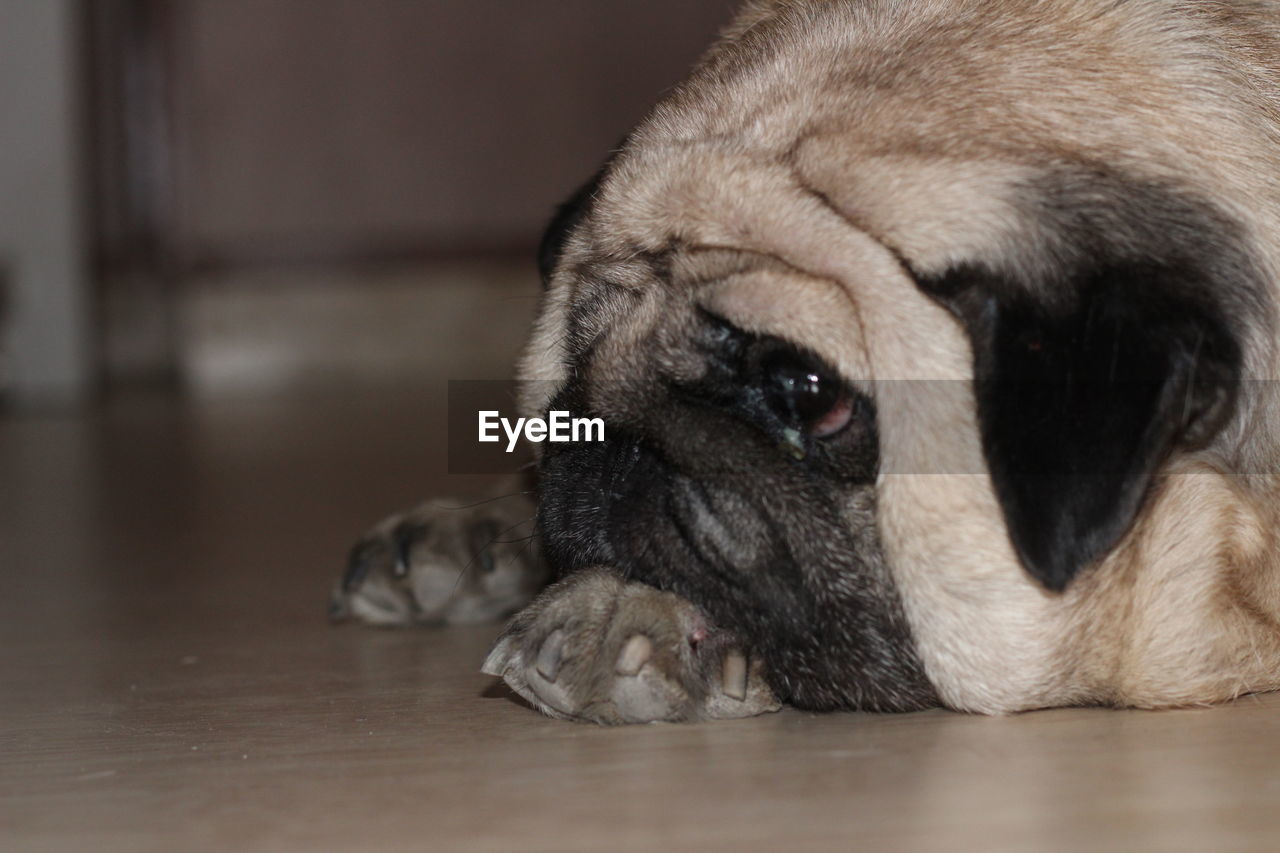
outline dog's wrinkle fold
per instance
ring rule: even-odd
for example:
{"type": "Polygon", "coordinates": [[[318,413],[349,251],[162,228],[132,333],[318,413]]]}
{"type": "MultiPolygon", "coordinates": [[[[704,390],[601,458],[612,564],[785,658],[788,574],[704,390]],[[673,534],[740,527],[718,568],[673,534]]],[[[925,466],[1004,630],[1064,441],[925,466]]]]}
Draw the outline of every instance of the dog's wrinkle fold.
{"type": "Polygon", "coordinates": [[[665,501],[669,520],[687,550],[689,558],[686,565],[675,565],[672,570],[673,574],[693,573],[699,566],[709,571],[723,584],[733,584],[740,583],[742,579],[741,569],[746,568],[729,560],[719,548],[715,539],[704,536],[697,520],[688,518],[688,512],[674,506],[672,500],[665,501]]]}

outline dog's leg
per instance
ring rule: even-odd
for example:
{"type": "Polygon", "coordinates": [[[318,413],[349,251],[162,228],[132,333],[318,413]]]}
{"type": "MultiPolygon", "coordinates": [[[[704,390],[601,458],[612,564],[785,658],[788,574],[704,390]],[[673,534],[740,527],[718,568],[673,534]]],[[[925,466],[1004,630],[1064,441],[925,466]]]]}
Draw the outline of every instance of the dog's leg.
{"type": "Polygon", "coordinates": [[[534,502],[525,492],[484,501],[431,501],[383,520],[358,541],[351,551],[346,569],[332,593],[329,615],[336,620],[351,618],[374,625],[394,626],[427,623],[465,624],[497,621],[524,606],[545,586],[550,576],[534,537],[534,502]]]}
{"type": "Polygon", "coordinates": [[[678,596],[624,580],[607,570],[593,569],[577,573],[552,586],[515,617],[484,664],[485,673],[503,677],[511,688],[549,716],[608,724],[746,717],[777,710],[781,706],[763,678],[763,664],[739,646],[732,632],[713,625],[697,607],[678,596]]]}

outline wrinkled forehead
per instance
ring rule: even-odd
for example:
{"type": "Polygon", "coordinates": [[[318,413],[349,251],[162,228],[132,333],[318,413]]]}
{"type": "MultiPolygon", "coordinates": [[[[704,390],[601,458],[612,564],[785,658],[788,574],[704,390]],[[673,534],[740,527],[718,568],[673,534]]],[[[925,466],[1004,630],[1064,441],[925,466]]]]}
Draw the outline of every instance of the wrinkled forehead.
{"type": "MultiPolygon", "coordinates": [[[[970,371],[967,345],[954,319],[918,290],[903,260],[893,249],[837,211],[827,198],[807,188],[792,171],[748,157],[692,147],[643,153],[619,160],[596,192],[590,209],[567,235],[520,377],[562,382],[585,353],[638,348],[660,326],[675,328],[703,309],[747,331],[779,337],[813,350],[850,380],[921,378],[966,378],[970,371]]],[[[919,258],[927,258],[930,247],[913,246],[919,258]]]]}

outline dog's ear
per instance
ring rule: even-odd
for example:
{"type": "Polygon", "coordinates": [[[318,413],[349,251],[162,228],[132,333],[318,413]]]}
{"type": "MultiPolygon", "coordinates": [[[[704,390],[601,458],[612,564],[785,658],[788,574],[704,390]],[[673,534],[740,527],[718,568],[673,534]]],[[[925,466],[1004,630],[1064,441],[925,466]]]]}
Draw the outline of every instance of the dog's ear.
{"type": "Polygon", "coordinates": [[[565,201],[558,206],[540,242],[537,257],[539,270],[544,288],[548,286],[569,235],[574,228],[586,215],[607,170],[603,168],[581,186],[565,201]]]}
{"type": "Polygon", "coordinates": [[[1050,590],[1061,591],[1082,570],[1114,547],[1135,519],[1159,465],[1174,449],[1205,444],[1225,424],[1233,409],[1240,368],[1240,348],[1221,312],[1204,293],[1210,292],[1193,267],[1126,261],[1096,264],[1052,290],[1056,297],[1038,296],[1026,284],[973,265],[921,280],[922,287],[958,315],[968,330],[974,352],[976,405],[984,455],[1015,551],[1029,573],[1050,590]]]}

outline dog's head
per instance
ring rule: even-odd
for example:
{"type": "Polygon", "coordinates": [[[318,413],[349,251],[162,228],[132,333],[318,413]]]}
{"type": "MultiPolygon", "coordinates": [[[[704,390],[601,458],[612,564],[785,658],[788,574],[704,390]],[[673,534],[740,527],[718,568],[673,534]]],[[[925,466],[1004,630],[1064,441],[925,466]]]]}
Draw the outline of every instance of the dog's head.
{"type": "MultiPolygon", "coordinates": [[[[862,44],[862,65],[836,78],[822,49],[870,37],[836,17],[824,42],[766,68],[751,38],[785,52],[794,22],[760,24],[726,43],[629,140],[598,177],[559,211],[542,248],[547,298],[522,370],[529,412],[563,409],[605,419],[607,441],[548,449],[541,457],[541,530],[549,557],[562,570],[600,564],[685,596],[743,633],[768,663],[779,692],[803,706],[905,709],[938,702],[982,710],[1005,710],[1073,698],[1057,677],[1083,623],[1090,578],[1110,570],[1152,504],[1159,477],[1172,460],[1209,447],[1229,453],[1252,322],[1264,311],[1249,227],[1208,172],[1179,173],[1190,162],[1140,122],[1124,120],[1113,97],[1083,86],[1016,104],[1047,76],[1070,82],[1071,67],[1041,57],[997,111],[970,66],[930,82],[955,91],[928,103],[862,44]]],[[[1204,145],[1193,110],[1180,108],[1164,81],[1148,82],[1187,147],[1204,145]]],[[[1114,57],[1116,85],[1137,72],[1114,57]]]]}

